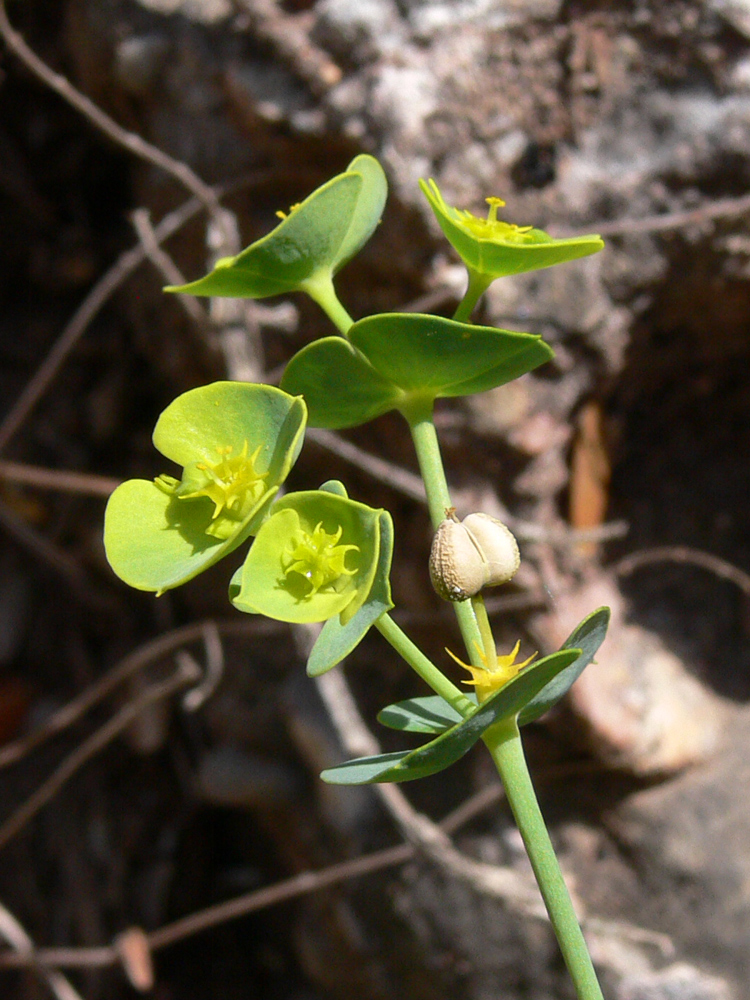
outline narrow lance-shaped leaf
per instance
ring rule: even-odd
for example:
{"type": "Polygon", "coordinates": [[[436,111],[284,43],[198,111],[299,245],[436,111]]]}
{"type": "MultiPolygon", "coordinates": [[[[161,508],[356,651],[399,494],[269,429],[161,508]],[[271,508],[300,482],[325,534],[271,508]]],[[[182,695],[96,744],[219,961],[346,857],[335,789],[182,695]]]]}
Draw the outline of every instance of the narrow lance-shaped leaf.
{"type": "Polygon", "coordinates": [[[320,775],[324,781],[336,784],[361,784],[377,782],[401,782],[435,774],[456,762],[479,740],[489,727],[504,719],[516,716],[527,703],[559,673],[572,663],[580,654],[581,650],[563,650],[546,657],[520,673],[499,690],[497,694],[478,705],[474,712],[429,743],[415,750],[387,754],[353,760],[326,770],[320,775]]]}
{"type": "MultiPolygon", "coordinates": [[[[530,700],[519,713],[518,724],[523,725],[538,719],[564,696],[585,668],[591,663],[606,635],[610,609],[603,607],[592,613],[576,627],[563,645],[561,649],[580,648],[580,655],[530,700]]],[[[377,718],[381,723],[393,729],[410,732],[443,733],[462,719],[459,713],[437,694],[409,699],[390,705],[380,711],[377,718]]]]}

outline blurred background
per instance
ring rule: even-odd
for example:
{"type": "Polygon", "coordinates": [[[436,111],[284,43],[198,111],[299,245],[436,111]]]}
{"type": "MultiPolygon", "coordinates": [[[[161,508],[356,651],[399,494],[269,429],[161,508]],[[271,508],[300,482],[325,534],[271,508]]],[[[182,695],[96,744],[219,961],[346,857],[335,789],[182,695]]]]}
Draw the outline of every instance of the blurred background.
{"type": "MultiPolygon", "coordinates": [[[[499,648],[550,651],[597,605],[613,607],[611,635],[564,705],[526,730],[525,743],[545,815],[585,922],[608,1000],[744,1000],[750,975],[750,577],[750,4],[742,0],[31,0],[9,1],[0,23],[0,932],[0,984],[8,1000],[128,998],[143,990],[162,1000],[382,1000],[491,1000],[566,1000],[573,994],[546,923],[413,850],[288,899],[250,902],[192,924],[179,922],[212,906],[403,842],[392,815],[372,790],[323,787],[317,772],[348,755],[315,684],[304,676],[304,638],[232,610],[225,589],[242,551],[161,599],[129,590],[107,568],[101,538],[105,498],[119,480],[170,471],[149,440],[157,415],[179,392],[224,377],[276,382],[293,352],[332,329],[320,310],[302,296],[235,305],[163,296],[164,283],[200,277],[223,248],[195,191],[212,184],[248,245],[275,225],[276,216],[365,151],[381,159],[391,187],[383,222],[367,247],[338,277],[338,294],[354,317],[402,308],[453,314],[466,279],[416,186],[419,177],[435,177],[449,203],[483,215],[488,194],[507,199],[506,220],[560,235],[600,231],[608,246],[596,257],[494,283],[475,316],[482,323],[542,334],[556,352],[555,362],[491,393],[439,404],[436,418],[459,514],[481,509],[506,518],[519,536],[524,564],[515,582],[490,599],[499,648]]],[[[397,621],[447,670],[446,646],[460,650],[450,610],[431,591],[425,566],[432,536],[405,424],[393,413],[351,433],[311,432],[288,486],[307,489],[339,477],[354,498],[391,510],[397,526],[393,584],[397,621]]],[[[414,808],[436,822],[468,802],[452,827],[455,846],[468,857],[529,878],[527,861],[488,760],[476,751],[443,775],[403,788],[414,808]]],[[[373,716],[386,701],[422,693],[419,682],[374,633],[347,662],[345,674],[362,714],[386,750],[410,739],[378,728],[373,716]]]]}

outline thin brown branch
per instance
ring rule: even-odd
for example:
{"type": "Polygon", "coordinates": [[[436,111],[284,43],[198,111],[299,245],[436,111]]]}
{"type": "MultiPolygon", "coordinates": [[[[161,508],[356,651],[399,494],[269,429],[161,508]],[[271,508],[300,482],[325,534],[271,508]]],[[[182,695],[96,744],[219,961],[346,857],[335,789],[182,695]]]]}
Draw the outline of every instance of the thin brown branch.
{"type": "Polygon", "coordinates": [[[5,906],[0,903],[0,933],[15,950],[16,955],[24,961],[24,965],[28,965],[34,969],[42,980],[46,981],[57,1000],[81,1000],[80,996],[67,979],[58,970],[46,968],[36,960],[34,943],[18,920],[5,906]]]}
{"type": "Polygon", "coordinates": [[[152,164],[174,178],[187,190],[197,198],[212,216],[221,219],[223,211],[215,191],[198,177],[188,165],[168,155],[136,134],[124,129],[92,101],[78,90],[62,75],[55,72],[41,60],[9,22],[4,0],[0,0],[0,34],[8,47],[29,70],[110,139],[141,159],[152,164]]]}
{"type": "MultiPolygon", "coordinates": [[[[310,893],[407,862],[416,856],[416,847],[405,843],[330,866],[318,872],[305,872],[262,889],[253,891],[182,918],[147,935],[148,944],[155,952],[220,924],[310,893]]],[[[36,951],[35,959],[44,966],[75,968],[90,968],[113,965],[120,959],[113,946],[102,946],[90,948],[43,948],[36,951]]],[[[448,833],[453,833],[503,797],[502,785],[495,783],[473,796],[444,818],[439,825],[448,833]]],[[[0,954],[0,967],[22,967],[30,963],[28,957],[0,954]]]]}
{"type": "Polygon", "coordinates": [[[342,79],[342,72],[326,52],[311,43],[310,36],[311,19],[305,13],[296,15],[287,14],[276,0],[234,0],[235,4],[245,12],[251,23],[255,36],[273,47],[279,55],[310,88],[316,95],[321,96],[342,79]]]}
{"type": "Polygon", "coordinates": [[[108,497],[119,484],[120,480],[94,474],[50,469],[10,461],[0,460],[0,480],[61,492],[101,497],[108,497]]]}
{"type": "Polygon", "coordinates": [[[595,232],[604,237],[614,237],[635,234],[662,232],[681,229],[689,226],[700,225],[723,218],[738,217],[750,213],[750,195],[744,195],[736,198],[727,198],[710,201],[696,208],[688,210],[657,214],[640,218],[627,218],[594,222],[584,230],[573,233],[561,232],[560,235],[579,235],[585,233],[595,232]]]}
{"type": "MultiPolygon", "coordinates": [[[[138,208],[131,215],[134,228],[148,258],[167,283],[176,286],[185,284],[186,280],[170,256],[161,248],[147,208],[138,208]]],[[[211,324],[208,314],[196,296],[181,294],[176,297],[178,302],[191,320],[204,335],[210,330],[211,324]]]]}
{"type": "MultiPolygon", "coordinates": [[[[120,286],[146,258],[145,248],[140,244],[121,255],[114,265],[105,273],[86,297],[50,351],[0,425],[0,453],[6,448],[12,437],[16,434],[57,374],[65,360],[100,310],[120,286]]],[[[185,223],[202,209],[201,201],[190,199],[160,222],[154,229],[156,241],[162,242],[179,230],[185,223]]]]}
{"type": "Polygon", "coordinates": [[[660,562],[669,562],[697,566],[737,585],[746,595],[750,596],[750,575],[736,566],[723,559],[706,552],[685,546],[664,546],[639,551],[622,558],[612,568],[614,573],[619,576],[630,575],[641,567],[660,562]]]}
{"type": "Polygon", "coordinates": [[[0,827],[0,851],[59,793],[62,788],[79,769],[132,724],[139,714],[151,705],[169,696],[180,689],[198,680],[198,673],[181,665],[166,681],[153,684],[137,699],[127,704],[74,750],[16,811],[0,827]]]}
{"type": "MultiPolygon", "coordinates": [[[[211,647],[214,631],[218,632],[221,626],[212,621],[203,621],[168,632],[143,645],[128,655],[99,680],[48,718],[43,725],[11,743],[0,748],[0,768],[13,764],[47,740],[67,729],[127,679],[182,647],[203,639],[210,654],[216,656],[215,649],[211,647]]],[[[196,690],[202,690],[202,682],[196,690]]]]}
{"type": "Polygon", "coordinates": [[[44,564],[65,579],[79,598],[92,608],[101,611],[110,607],[108,600],[92,586],[80,565],[64,551],[42,535],[4,503],[0,502],[0,525],[22,546],[44,564]]]}

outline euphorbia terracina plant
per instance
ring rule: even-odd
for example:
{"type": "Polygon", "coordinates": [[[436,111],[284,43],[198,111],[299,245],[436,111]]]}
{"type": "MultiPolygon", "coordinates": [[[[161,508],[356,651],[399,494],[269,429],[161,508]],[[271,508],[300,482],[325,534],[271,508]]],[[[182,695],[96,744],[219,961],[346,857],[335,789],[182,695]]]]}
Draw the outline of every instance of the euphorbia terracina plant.
{"type": "Polygon", "coordinates": [[[507,582],[518,566],[517,548],[508,528],[479,511],[459,521],[451,504],[433,419],[434,400],[482,392],[509,382],[551,359],[552,351],[538,336],[472,324],[473,307],[492,281],[509,275],[568,262],[603,248],[597,235],[558,240],[536,229],[497,220],[500,198],[490,198],[486,220],[447,205],[434,180],[420,183],[441,228],[468,269],[467,291],[453,318],[394,312],[352,320],[336,296],[334,277],[376,231],[385,203],[388,183],[375,158],[361,154],[347,168],[281,216],[279,226],[235,257],[219,261],[210,275],[169,292],[254,298],[304,291],[327,313],[337,332],[309,344],[290,360],[279,388],[223,381],[184,393],[164,410],[155,428],[154,445],[183,472],[123,483],[110,497],[105,520],[105,547],[113,570],[131,586],[158,594],[188,581],[249,540],[245,563],[233,574],[228,594],[236,609],[293,623],[324,622],[306,668],[315,677],[342,661],[374,625],[434,693],[383,708],[378,718],[387,727],[432,737],[419,748],[345,762],[322,773],[323,781],[340,784],[407,781],[440,772],[482,740],[497,766],[580,1000],[601,1000],[601,992],[530,781],[518,730],[556,704],[593,658],[607,633],[608,609],[601,608],[582,621],[557,653],[516,662],[519,645],[509,654],[497,653],[482,596],[483,588],[507,582]],[[429,573],[437,592],[453,604],[466,648],[469,690],[463,692],[409,640],[389,614],[393,529],[391,515],[350,498],[341,482],[329,481],[316,490],[278,495],[299,453],[306,425],[339,429],[359,425],[391,409],[403,414],[414,442],[436,535],[429,573]]]}

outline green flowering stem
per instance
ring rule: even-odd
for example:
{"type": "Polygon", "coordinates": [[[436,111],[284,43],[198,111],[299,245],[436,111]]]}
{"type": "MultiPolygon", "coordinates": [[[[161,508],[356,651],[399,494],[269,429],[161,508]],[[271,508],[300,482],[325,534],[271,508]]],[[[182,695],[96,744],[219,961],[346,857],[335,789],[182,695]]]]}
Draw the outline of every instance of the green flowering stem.
{"type": "Polygon", "coordinates": [[[304,291],[320,306],[342,335],[346,336],[354,321],[340,301],[335,291],[330,273],[326,273],[314,279],[309,279],[304,285],[304,291]]]}
{"type": "Polygon", "coordinates": [[[386,612],[375,623],[375,627],[399,654],[430,687],[458,712],[463,716],[476,708],[475,704],[444,675],[406,635],[386,612]]]}
{"type": "Polygon", "coordinates": [[[470,599],[471,603],[476,619],[482,642],[482,647],[486,660],[487,665],[493,664],[496,660],[497,654],[494,638],[491,628],[485,603],[481,592],[470,599]]]}
{"type": "MultiPolygon", "coordinates": [[[[427,496],[432,526],[436,529],[446,516],[446,511],[453,507],[449,492],[432,413],[433,401],[421,406],[413,405],[410,409],[402,411],[409,423],[427,496]]],[[[482,637],[471,601],[461,601],[453,605],[470,661],[475,666],[482,666],[479,651],[483,648],[482,637]]]]}
{"type": "Polygon", "coordinates": [[[527,767],[516,719],[510,718],[497,723],[485,732],[483,739],[491,754],[498,770],[512,811],[523,840],[565,962],[574,984],[579,1000],[603,1000],[600,986],[544,821],[527,767]]]}
{"type": "Polygon", "coordinates": [[[461,322],[469,322],[474,309],[479,299],[487,289],[494,279],[492,275],[484,275],[468,267],[469,281],[467,290],[461,302],[453,315],[453,320],[461,322]]]}

